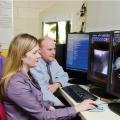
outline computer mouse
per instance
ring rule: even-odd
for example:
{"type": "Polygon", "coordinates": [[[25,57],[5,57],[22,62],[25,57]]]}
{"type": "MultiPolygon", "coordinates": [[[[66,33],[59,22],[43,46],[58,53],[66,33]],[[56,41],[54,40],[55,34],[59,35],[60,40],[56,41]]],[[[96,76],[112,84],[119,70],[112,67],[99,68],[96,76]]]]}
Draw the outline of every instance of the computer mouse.
{"type": "Polygon", "coordinates": [[[100,104],[96,104],[96,108],[95,109],[89,110],[87,111],[94,112],[102,112],[108,109],[108,104],[104,103],[100,104]]]}
{"type": "Polygon", "coordinates": [[[103,104],[100,104],[96,106],[97,109],[101,110],[105,109],[104,108],[103,104]]]}

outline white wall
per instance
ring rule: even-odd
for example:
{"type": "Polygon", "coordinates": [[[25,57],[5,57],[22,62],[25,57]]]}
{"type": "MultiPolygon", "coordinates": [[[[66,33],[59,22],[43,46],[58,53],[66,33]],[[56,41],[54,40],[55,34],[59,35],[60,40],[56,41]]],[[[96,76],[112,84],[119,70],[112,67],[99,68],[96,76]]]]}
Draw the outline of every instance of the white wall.
{"type": "Polygon", "coordinates": [[[14,0],[13,8],[14,18],[14,35],[16,35],[24,32],[29,33],[37,37],[41,37],[42,35],[42,22],[44,21],[49,22],[67,20],[71,20],[72,24],[72,31],[75,32],[80,31],[80,19],[79,14],[80,16],[81,1],[55,1],[49,2],[45,1],[36,1],[36,0],[31,2],[29,1],[23,2],[25,1],[18,1],[14,0]]]}
{"type": "MultiPolygon", "coordinates": [[[[24,4],[23,5],[22,1],[14,4],[14,35],[15,35],[22,32],[26,32],[34,35],[37,37],[41,37],[42,33],[42,22],[44,21],[48,22],[52,22],[66,20],[71,20],[72,26],[72,32],[79,32],[80,30],[81,24],[80,15],[80,11],[82,3],[82,0],[80,1],[54,1],[53,3],[49,2],[43,3],[43,1],[41,2],[39,2],[35,0],[31,4],[29,1],[24,4]],[[48,6],[45,5],[48,4],[48,6]]],[[[120,29],[120,17],[119,13],[120,9],[120,1],[110,0],[112,1],[96,1],[88,0],[87,3],[87,12],[86,31],[99,31],[103,30],[120,29]]]]}
{"type": "Polygon", "coordinates": [[[18,1],[14,0],[13,6],[14,22],[14,35],[16,35],[20,33],[28,33],[33,35],[37,37],[40,37],[41,35],[41,29],[42,25],[40,13],[43,12],[41,11],[49,7],[55,3],[54,1],[52,2],[43,1],[35,0],[30,0],[32,1],[27,0],[21,1],[23,0],[18,1]]]}
{"type": "Polygon", "coordinates": [[[119,29],[120,31],[120,12],[119,14],[120,10],[120,1],[117,1],[111,0],[109,1],[91,1],[87,2],[87,11],[88,9],[87,18],[87,22],[86,31],[98,31],[113,30],[119,29]]]}
{"type": "Polygon", "coordinates": [[[14,35],[21,33],[28,33],[38,37],[39,35],[39,14],[38,9],[30,8],[14,8],[14,35]]]}
{"type": "Polygon", "coordinates": [[[72,32],[75,32],[80,31],[80,10],[82,3],[82,1],[60,1],[58,2],[51,7],[43,11],[42,14],[43,18],[42,21],[49,22],[62,21],[66,20],[70,20],[72,23],[72,32]]]}
{"type": "Polygon", "coordinates": [[[3,0],[5,1],[0,1],[0,44],[2,44],[2,47],[5,49],[7,49],[9,45],[11,38],[12,40],[13,34],[13,1],[11,0],[7,1],[9,0],[3,0]]]}

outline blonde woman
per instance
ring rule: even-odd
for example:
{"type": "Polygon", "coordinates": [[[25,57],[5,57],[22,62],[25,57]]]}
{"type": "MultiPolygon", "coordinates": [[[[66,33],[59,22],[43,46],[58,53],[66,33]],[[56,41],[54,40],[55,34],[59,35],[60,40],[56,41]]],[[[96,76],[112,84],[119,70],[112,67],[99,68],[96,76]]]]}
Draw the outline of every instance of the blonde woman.
{"type": "Polygon", "coordinates": [[[0,81],[2,77],[3,66],[5,59],[4,55],[3,57],[2,54],[2,44],[0,44],[0,81]]]}
{"type": "Polygon", "coordinates": [[[10,120],[62,120],[76,116],[77,113],[85,110],[95,108],[93,104],[96,104],[91,100],[87,100],[74,107],[68,107],[59,109],[55,109],[52,105],[52,103],[48,101],[43,101],[43,97],[41,92],[41,88],[39,86],[37,82],[31,75],[29,71],[30,69],[31,68],[36,66],[40,57],[39,50],[39,46],[36,38],[28,34],[20,34],[14,38],[10,45],[7,58],[5,64],[4,70],[3,73],[3,77],[0,83],[0,90],[4,103],[5,108],[7,115],[7,119],[10,120]]]}

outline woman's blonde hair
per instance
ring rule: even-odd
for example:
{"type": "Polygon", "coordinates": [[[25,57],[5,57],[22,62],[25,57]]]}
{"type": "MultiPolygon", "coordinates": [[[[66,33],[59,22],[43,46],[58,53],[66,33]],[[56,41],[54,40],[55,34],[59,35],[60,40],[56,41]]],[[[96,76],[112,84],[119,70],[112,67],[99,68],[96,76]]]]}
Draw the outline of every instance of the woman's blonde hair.
{"type": "Polygon", "coordinates": [[[11,43],[9,48],[7,57],[5,63],[5,65],[3,69],[3,76],[0,82],[0,94],[2,97],[3,99],[6,95],[6,89],[9,81],[11,77],[19,71],[21,70],[22,64],[22,57],[26,55],[25,54],[31,50],[37,45],[38,45],[38,41],[37,40],[34,36],[24,33],[22,34],[20,34],[15,37],[11,43]]]}

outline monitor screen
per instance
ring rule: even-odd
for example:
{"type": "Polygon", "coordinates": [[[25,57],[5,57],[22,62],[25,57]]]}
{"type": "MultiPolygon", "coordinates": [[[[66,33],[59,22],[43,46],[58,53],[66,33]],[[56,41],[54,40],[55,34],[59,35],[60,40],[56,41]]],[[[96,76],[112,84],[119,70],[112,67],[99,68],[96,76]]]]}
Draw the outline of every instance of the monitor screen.
{"type": "Polygon", "coordinates": [[[88,78],[91,82],[92,81],[98,85],[102,86],[106,85],[106,84],[108,77],[108,70],[110,53],[110,48],[111,38],[112,34],[109,32],[91,32],[90,35],[90,42],[89,57],[89,61],[88,74],[88,78]]]}
{"type": "Polygon", "coordinates": [[[120,31],[115,31],[113,35],[113,40],[112,44],[111,53],[112,57],[110,58],[112,58],[111,63],[111,76],[109,80],[108,81],[108,92],[114,95],[119,97],[120,99],[120,31]]]}
{"type": "MultiPolygon", "coordinates": [[[[113,36],[112,43],[111,41],[112,45],[110,53],[111,51],[111,63],[110,67],[111,65],[111,70],[109,75],[110,75],[107,86],[107,92],[111,94],[112,95],[116,96],[116,97],[120,98],[120,31],[114,31],[113,36]]],[[[108,105],[110,109],[111,110],[115,113],[119,115],[120,115],[120,103],[118,102],[111,102],[113,103],[109,103],[108,105]]]]}
{"type": "Polygon", "coordinates": [[[66,69],[68,69],[78,71],[83,71],[87,72],[88,68],[88,54],[89,38],[89,34],[85,33],[82,34],[78,33],[69,33],[67,37],[67,49],[66,64],[66,69]]]}

